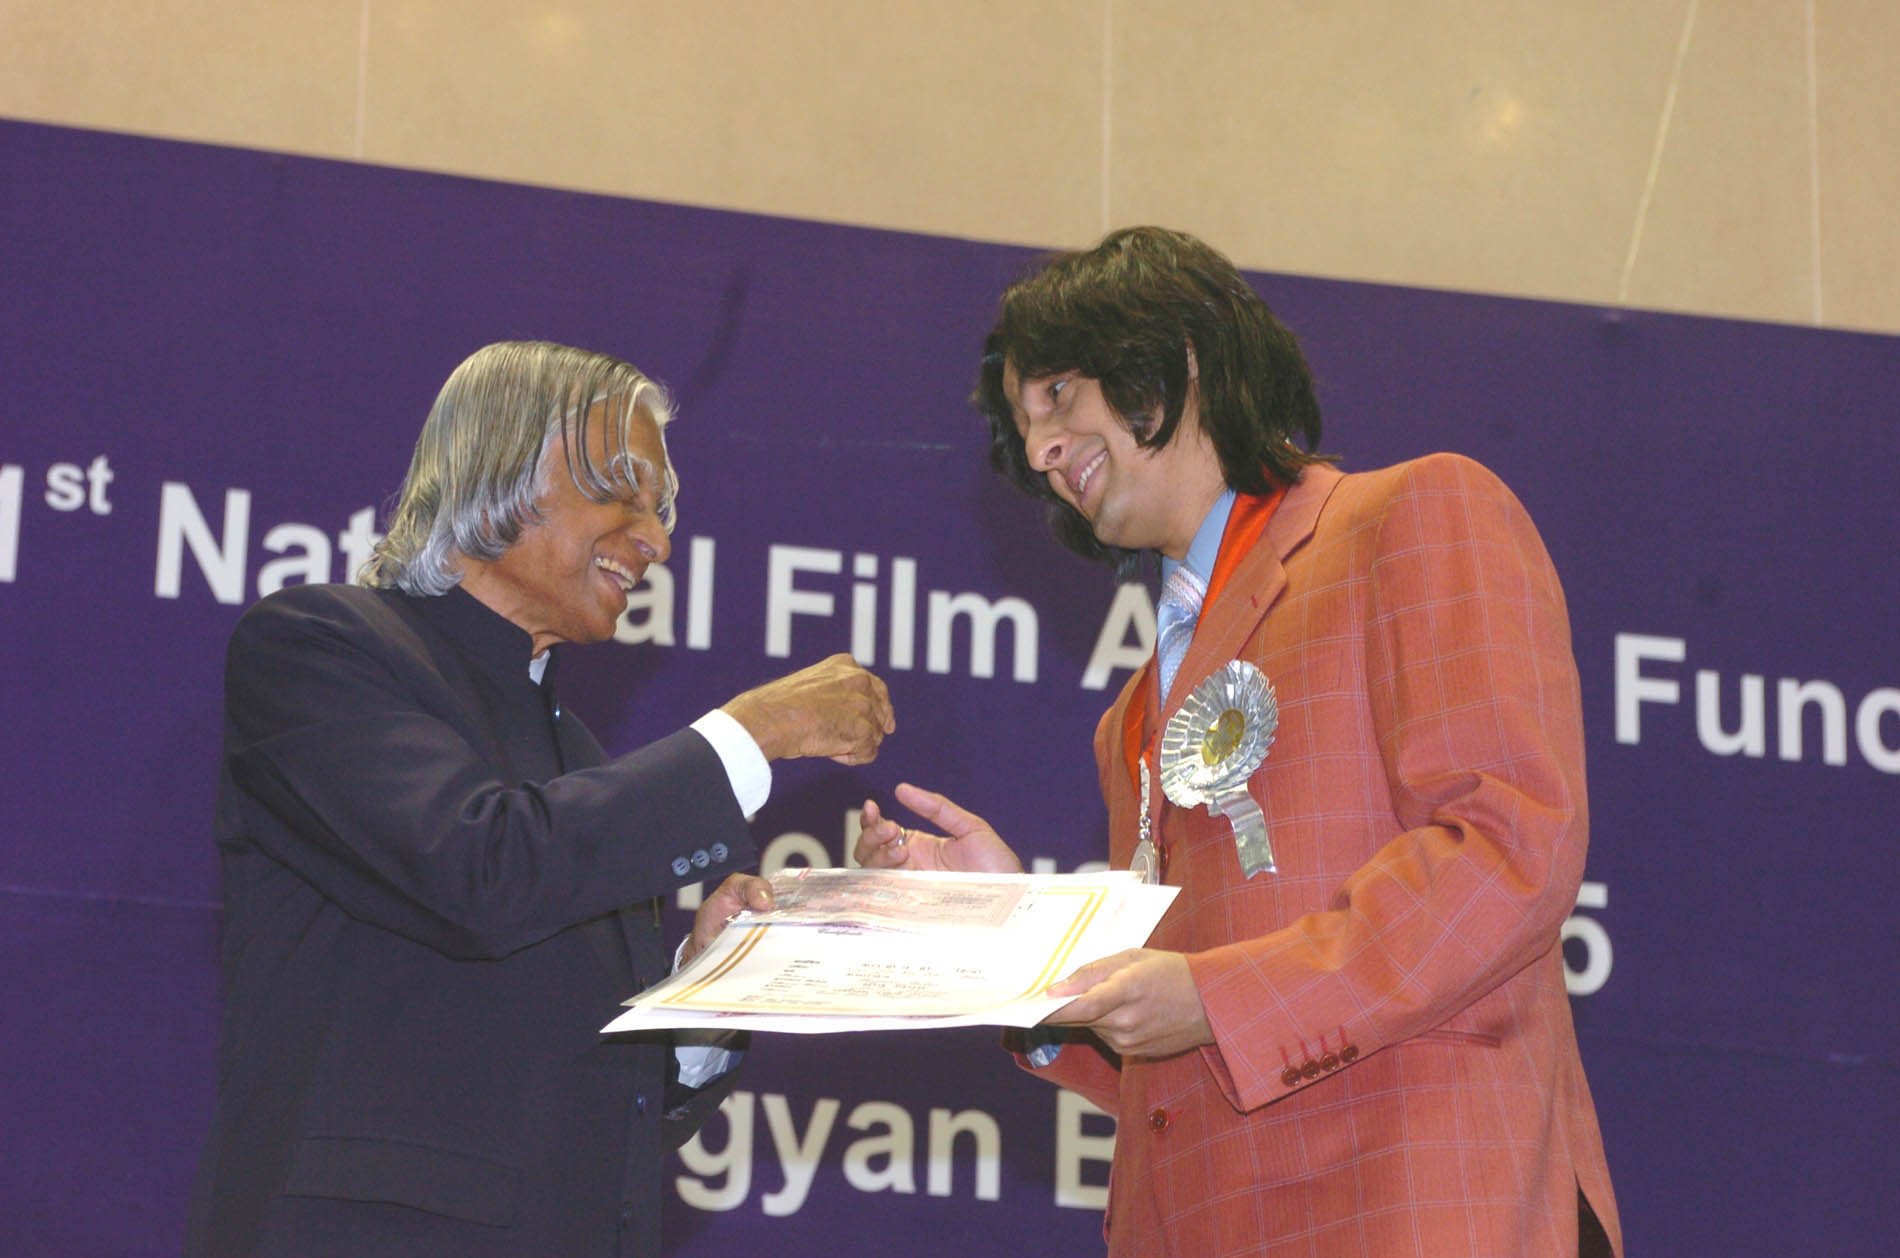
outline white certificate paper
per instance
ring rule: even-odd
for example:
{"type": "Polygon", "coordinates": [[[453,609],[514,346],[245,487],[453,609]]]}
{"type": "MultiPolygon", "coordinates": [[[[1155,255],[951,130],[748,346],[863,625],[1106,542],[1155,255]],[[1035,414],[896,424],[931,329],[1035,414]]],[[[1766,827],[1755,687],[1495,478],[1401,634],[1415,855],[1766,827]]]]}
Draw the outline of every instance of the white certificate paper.
{"type": "Polygon", "coordinates": [[[810,1033],[981,1025],[1031,1027],[1071,999],[1044,996],[1045,988],[1085,963],[1145,943],[1179,889],[1148,884],[1126,871],[1065,875],[1007,875],[803,868],[783,871],[771,879],[776,907],[768,913],[739,915],[687,968],[627,1002],[628,1010],[603,1029],[607,1032],[673,1028],[745,1029],[810,1033]]]}

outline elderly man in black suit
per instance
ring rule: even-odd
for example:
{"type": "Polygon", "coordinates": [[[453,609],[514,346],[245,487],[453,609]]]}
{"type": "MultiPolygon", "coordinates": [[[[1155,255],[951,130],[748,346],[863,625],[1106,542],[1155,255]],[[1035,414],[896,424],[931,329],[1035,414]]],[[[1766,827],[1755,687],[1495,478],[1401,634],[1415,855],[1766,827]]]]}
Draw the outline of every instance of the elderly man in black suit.
{"type": "Polygon", "coordinates": [[[597,1034],[618,1000],[663,976],[675,959],[659,937],[658,898],[686,883],[730,875],[704,903],[682,952],[702,946],[739,908],[770,904],[764,882],[736,872],[757,859],[746,821],[770,792],[769,760],[803,755],[867,762],[895,724],[884,685],[842,655],[740,695],[684,729],[611,759],[555,694],[555,645],[606,640],[647,566],[668,557],[676,482],[662,436],[670,414],[664,391],[625,361],[544,343],[502,343],[478,351],[447,380],[424,426],[389,530],[354,586],[292,586],[261,601],[239,621],[227,659],[225,748],[216,826],[225,896],[223,1019],[218,1101],[193,1200],[186,1248],[191,1255],[635,1255],[656,1253],[662,1153],[689,1136],[722,1095],[726,1049],[597,1034]]]}

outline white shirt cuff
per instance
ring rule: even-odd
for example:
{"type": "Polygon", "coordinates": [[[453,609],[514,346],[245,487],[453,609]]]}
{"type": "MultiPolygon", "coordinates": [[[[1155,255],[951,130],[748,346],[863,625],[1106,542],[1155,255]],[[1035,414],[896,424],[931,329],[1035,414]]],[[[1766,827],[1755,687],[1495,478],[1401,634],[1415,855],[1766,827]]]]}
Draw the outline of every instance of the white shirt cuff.
{"type": "MultiPolygon", "coordinates": [[[[702,1087],[734,1069],[744,1053],[728,1046],[734,1037],[733,1033],[693,1029],[681,1029],[673,1032],[675,1058],[679,1067],[679,1081],[685,1086],[695,1088],[702,1087]]],[[[679,971],[682,956],[689,938],[682,938],[676,949],[673,964],[673,972],[679,971]]]]}
{"type": "Polygon", "coordinates": [[[693,722],[690,727],[707,739],[722,763],[735,798],[748,820],[762,808],[769,798],[772,782],[771,768],[763,753],[746,729],[732,715],[715,708],[693,722]]]}
{"type": "MultiPolygon", "coordinates": [[[[674,1051],[678,1065],[679,1082],[689,1088],[701,1088],[734,1069],[743,1053],[713,1045],[698,1045],[676,1044],[674,1051]]],[[[696,1030],[680,1030],[673,1033],[675,1038],[727,1035],[731,1033],[696,1030]]]]}

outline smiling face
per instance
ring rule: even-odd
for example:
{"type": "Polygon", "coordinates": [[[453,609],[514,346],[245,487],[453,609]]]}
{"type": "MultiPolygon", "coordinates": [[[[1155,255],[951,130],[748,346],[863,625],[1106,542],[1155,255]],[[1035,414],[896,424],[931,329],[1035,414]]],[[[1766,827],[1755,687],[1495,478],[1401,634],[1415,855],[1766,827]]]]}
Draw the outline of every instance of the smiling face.
{"type": "MultiPolygon", "coordinates": [[[[535,500],[539,516],[497,560],[462,559],[462,588],[532,636],[534,655],[559,642],[599,642],[611,637],[631,591],[651,563],[666,561],[671,546],[664,520],[667,457],[659,428],[644,409],[633,414],[625,458],[632,463],[636,487],[606,502],[593,501],[570,476],[564,437],[556,436],[543,458],[544,492],[535,500]]],[[[612,428],[604,402],[590,412],[587,440],[593,465],[605,469],[615,461],[608,445],[612,428]]]]}
{"type": "Polygon", "coordinates": [[[1007,363],[1002,378],[1030,468],[1046,477],[1056,496],[1082,514],[1101,543],[1125,549],[1155,549],[1174,559],[1183,559],[1203,518],[1225,487],[1218,457],[1200,425],[1194,401],[1191,396],[1172,440],[1158,449],[1143,448],[1105,400],[1098,381],[1071,371],[1024,379],[1007,363]]]}

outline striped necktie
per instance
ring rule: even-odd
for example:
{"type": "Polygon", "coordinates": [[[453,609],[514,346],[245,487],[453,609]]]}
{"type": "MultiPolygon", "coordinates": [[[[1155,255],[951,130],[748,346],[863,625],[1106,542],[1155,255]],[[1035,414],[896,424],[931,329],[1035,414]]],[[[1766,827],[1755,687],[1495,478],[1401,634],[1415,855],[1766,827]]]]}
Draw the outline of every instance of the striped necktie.
{"type": "Polygon", "coordinates": [[[1165,582],[1157,608],[1157,630],[1156,649],[1160,675],[1160,693],[1165,701],[1193,634],[1206,591],[1206,583],[1185,563],[1177,566],[1165,582]]]}

